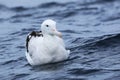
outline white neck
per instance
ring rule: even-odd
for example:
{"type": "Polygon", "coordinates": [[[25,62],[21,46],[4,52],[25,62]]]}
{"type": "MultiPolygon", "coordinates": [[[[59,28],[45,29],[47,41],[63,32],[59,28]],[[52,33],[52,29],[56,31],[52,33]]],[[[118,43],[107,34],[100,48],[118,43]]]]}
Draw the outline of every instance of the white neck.
{"type": "Polygon", "coordinates": [[[53,35],[47,34],[43,34],[44,37],[50,37],[48,38],[53,37],[55,36],[53,35]]]}

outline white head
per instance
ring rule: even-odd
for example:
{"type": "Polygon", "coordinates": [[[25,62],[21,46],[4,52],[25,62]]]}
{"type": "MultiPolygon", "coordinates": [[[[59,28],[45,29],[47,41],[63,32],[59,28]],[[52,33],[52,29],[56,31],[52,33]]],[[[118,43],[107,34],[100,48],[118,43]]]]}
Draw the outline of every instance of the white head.
{"type": "Polygon", "coordinates": [[[50,19],[45,20],[41,25],[41,29],[44,36],[46,34],[49,35],[54,36],[55,35],[59,37],[61,37],[62,36],[60,32],[57,31],[56,26],[56,22],[50,19]]]}

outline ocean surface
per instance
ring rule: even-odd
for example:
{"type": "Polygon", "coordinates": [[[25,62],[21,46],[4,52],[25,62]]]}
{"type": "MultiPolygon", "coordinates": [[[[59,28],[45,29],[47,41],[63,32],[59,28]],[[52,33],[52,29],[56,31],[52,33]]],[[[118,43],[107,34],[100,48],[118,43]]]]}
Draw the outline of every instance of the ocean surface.
{"type": "Polygon", "coordinates": [[[120,0],[0,0],[0,80],[120,80],[120,0]],[[62,32],[64,41],[66,46],[66,48],[71,50],[71,54],[69,59],[65,61],[56,63],[39,66],[33,67],[29,65],[25,57],[25,43],[26,37],[28,33],[34,30],[39,31],[41,23],[48,18],[55,20],[57,23],[57,29],[62,32]]]}

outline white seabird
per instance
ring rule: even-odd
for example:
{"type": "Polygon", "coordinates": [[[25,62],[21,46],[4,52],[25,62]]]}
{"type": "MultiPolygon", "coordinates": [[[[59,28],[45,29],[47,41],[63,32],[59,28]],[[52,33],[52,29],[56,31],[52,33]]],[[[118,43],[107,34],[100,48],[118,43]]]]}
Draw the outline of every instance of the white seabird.
{"type": "Polygon", "coordinates": [[[50,19],[46,20],[41,24],[41,31],[39,32],[34,31],[30,33],[27,37],[26,42],[26,47],[27,51],[26,52],[26,56],[27,60],[30,65],[40,65],[44,64],[57,62],[62,61],[68,59],[70,52],[70,50],[66,50],[65,47],[62,37],[62,34],[61,33],[57,31],[56,26],[56,22],[50,19]]]}

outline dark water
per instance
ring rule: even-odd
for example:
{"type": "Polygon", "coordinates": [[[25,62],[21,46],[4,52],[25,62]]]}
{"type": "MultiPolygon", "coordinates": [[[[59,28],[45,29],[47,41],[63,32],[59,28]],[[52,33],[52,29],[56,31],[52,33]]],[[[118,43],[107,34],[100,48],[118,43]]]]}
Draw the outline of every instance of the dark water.
{"type": "Polygon", "coordinates": [[[55,1],[46,2],[42,3],[42,2],[38,5],[33,4],[33,6],[27,6],[27,7],[23,4],[20,6],[15,6],[14,3],[10,6],[6,4],[1,3],[0,8],[0,80],[120,80],[120,0],[79,0],[77,1],[71,0],[65,2],[55,1]],[[30,66],[26,60],[25,55],[25,39],[27,34],[33,30],[39,30],[41,22],[47,18],[51,18],[58,22],[57,27],[63,34],[63,37],[67,48],[71,50],[71,54],[69,60],[58,63],[51,64],[35,67],[30,66]]]}

